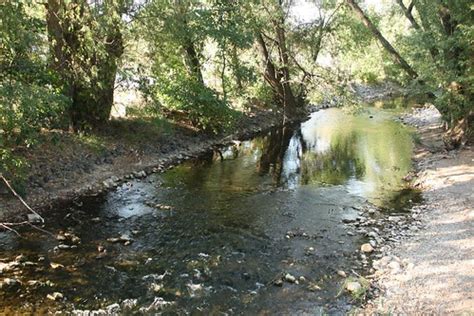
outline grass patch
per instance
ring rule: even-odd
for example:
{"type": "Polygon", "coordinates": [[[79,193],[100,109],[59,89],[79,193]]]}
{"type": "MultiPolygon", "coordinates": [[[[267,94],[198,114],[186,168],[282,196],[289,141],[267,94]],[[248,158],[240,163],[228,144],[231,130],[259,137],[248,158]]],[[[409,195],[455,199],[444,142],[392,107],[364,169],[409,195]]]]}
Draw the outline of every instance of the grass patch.
{"type": "Polygon", "coordinates": [[[354,301],[363,302],[366,298],[366,296],[370,288],[370,281],[369,281],[365,278],[361,276],[360,277],[356,277],[350,276],[345,281],[342,286],[340,293],[344,291],[348,292],[354,301]]]}

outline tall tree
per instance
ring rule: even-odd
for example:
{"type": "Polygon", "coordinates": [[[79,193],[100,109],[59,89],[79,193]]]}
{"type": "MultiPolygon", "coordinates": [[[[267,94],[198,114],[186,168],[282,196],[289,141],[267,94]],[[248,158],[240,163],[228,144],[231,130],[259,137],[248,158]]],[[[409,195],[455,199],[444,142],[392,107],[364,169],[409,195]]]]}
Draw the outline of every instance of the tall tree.
{"type": "Polygon", "coordinates": [[[267,6],[263,4],[264,9],[267,13],[269,21],[271,26],[272,34],[266,34],[266,30],[260,29],[257,35],[257,42],[264,66],[264,77],[274,92],[275,98],[283,107],[285,119],[295,115],[298,108],[301,104],[294,94],[291,84],[290,63],[290,57],[287,45],[285,25],[285,14],[281,0],[276,4],[267,6]],[[267,41],[271,42],[275,47],[277,52],[275,61],[268,47],[267,41]]]}
{"type": "Polygon", "coordinates": [[[73,0],[69,1],[59,0],[47,0],[47,25],[51,49],[53,56],[51,66],[64,80],[67,93],[72,102],[69,113],[74,128],[78,129],[97,126],[108,120],[112,109],[116,74],[119,60],[123,52],[123,42],[121,28],[121,17],[126,7],[122,0],[100,1],[73,0]]]}

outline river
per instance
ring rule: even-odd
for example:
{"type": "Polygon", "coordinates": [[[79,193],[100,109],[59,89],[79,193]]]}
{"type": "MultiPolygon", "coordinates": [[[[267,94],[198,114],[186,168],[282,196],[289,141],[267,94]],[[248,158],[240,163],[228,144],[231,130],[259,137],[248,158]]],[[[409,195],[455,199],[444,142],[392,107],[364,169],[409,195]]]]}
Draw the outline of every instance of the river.
{"type": "Polygon", "coordinates": [[[129,313],[202,314],[298,314],[345,313],[354,305],[353,298],[342,290],[345,279],[336,272],[367,274],[371,256],[360,256],[360,245],[368,241],[367,233],[371,227],[349,228],[343,221],[354,221],[360,216],[377,217],[405,211],[415,195],[404,187],[402,179],[411,169],[412,138],[409,130],[393,119],[395,111],[368,107],[355,114],[342,109],[328,109],[313,113],[309,119],[297,126],[274,129],[269,133],[186,162],[163,173],[125,183],[116,189],[100,196],[80,199],[48,213],[46,227],[55,237],[33,230],[24,230],[20,238],[8,232],[0,232],[0,272],[3,263],[4,270],[0,277],[18,280],[0,289],[0,310],[5,313],[86,310],[100,309],[115,303],[126,305],[129,313]]]}

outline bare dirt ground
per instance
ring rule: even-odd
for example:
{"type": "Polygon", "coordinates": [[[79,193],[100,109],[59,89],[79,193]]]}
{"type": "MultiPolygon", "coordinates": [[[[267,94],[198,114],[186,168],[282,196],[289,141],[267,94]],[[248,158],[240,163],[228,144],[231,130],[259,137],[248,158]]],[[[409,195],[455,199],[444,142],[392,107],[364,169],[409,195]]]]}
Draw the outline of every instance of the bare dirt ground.
{"type": "Polygon", "coordinates": [[[474,315],[474,152],[471,146],[455,151],[445,152],[442,141],[442,131],[439,113],[432,107],[424,107],[405,117],[402,121],[416,127],[420,134],[420,143],[415,153],[415,164],[417,171],[417,178],[414,185],[422,189],[424,201],[423,205],[417,207],[422,210],[419,217],[425,226],[414,237],[407,239],[396,245],[385,255],[398,257],[402,264],[400,269],[378,270],[377,286],[381,289],[383,294],[368,304],[364,313],[417,314],[438,314],[442,315],[453,314],[474,315]]]}

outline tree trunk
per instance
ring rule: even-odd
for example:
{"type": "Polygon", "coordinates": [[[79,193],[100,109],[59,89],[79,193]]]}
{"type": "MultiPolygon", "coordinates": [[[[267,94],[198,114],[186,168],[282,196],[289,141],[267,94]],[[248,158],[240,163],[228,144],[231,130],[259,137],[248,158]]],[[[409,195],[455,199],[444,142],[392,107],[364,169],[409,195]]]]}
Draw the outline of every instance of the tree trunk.
{"type": "Polygon", "coordinates": [[[410,22],[413,27],[417,30],[421,30],[421,28],[419,24],[416,21],[412,14],[412,10],[414,5],[415,0],[412,1],[408,8],[404,5],[403,0],[396,0],[403,12],[406,17],[410,22]]]}
{"type": "Polygon", "coordinates": [[[201,69],[201,65],[198,54],[195,48],[194,44],[191,40],[187,40],[184,46],[184,48],[186,55],[186,59],[185,57],[187,67],[190,74],[192,76],[199,82],[203,84],[204,84],[203,76],[202,73],[201,69]]]}
{"type": "Polygon", "coordinates": [[[357,4],[354,0],[346,0],[346,4],[351,8],[356,15],[361,21],[373,34],[398,65],[413,79],[417,78],[418,76],[417,72],[413,70],[413,69],[401,56],[387,40],[383,36],[371,21],[365,14],[357,4]]]}
{"type": "Polygon", "coordinates": [[[239,90],[243,90],[242,78],[239,67],[240,69],[238,54],[236,44],[232,45],[231,58],[231,66],[233,70],[233,72],[232,70],[234,76],[236,85],[239,90]]]}
{"type": "Polygon", "coordinates": [[[404,5],[403,0],[396,0],[407,18],[411,24],[417,31],[422,33],[425,38],[427,42],[428,49],[433,61],[436,61],[437,57],[439,54],[437,48],[433,46],[434,42],[433,38],[429,32],[430,32],[429,24],[422,13],[419,9],[420,4],[420,0],[412,0],[408,8],[404,5]],[[412,13],[413,10],[416,6],[420,17],[421,25],[416,21],[412,13]]]}
{"type": "Polygon", "coordinates": [[[271,87],[275,94],[277,99],[281,102],[282,106],[284,103],[284,95],[283,88],[280,82],[281,78],[276,69],[276,68],[271,59],[265,42],[262,35],[259,33],[257,36],[257,42],[262,56],[262,60],[264,64],[264,78],[268,83],[271,87]]]}
{"type": "MultiPolygon", "coordinates": [[[[264,75],[265,80],[268,82],[274,92],[276,99],[283,107],[285,118],[288,118],[296,114],[297,103],[291,88],[289,71],[287,66],[285,67],[284,61],[282,68],[277,68],[271,59],[268,49],[262,34],[257,34],[257,41],[262,57],[263,62],[265,66],[264,75]]],[[[280,56],[282,59],[284,54],[285,50],[281,50],[280,56]]],[[[288,62],[288,57],[286,54],[286,60],[288,62]]]]}
{"type": "Polygon", "coordinates": [[[289,59],[289,57],[286,45],[286,38],[284,29],[282,27],[283,21],[280,21],[280,24],[276,25],[276,30],[278,45],[278,49],[280,58],[280,62],[282,66],[280,69],[283,79],[282,83],[284,95],[285,113],[290,116],[295,114],[296,110],[296,101],[292,90],[290,84],[289,59]]]}
{"type": "Polygon", "coordinates": [[[51,66],[60,76],[64,80],[66,89],[71,100],[70,112],[70,118],[72,125],[75,129],[81,129],[85,127],[95,127],[106,122],[109,118],[112,107],[117,69],[117,61],[123,53],[123,41],[118,22],[109,28],[106,37],[97,39],[106,43],[104,51],[86,50],[81,47],[81,29],[84,25],[90,28],[91,32],[96,31],[92,23],[91,13],[86,2],[74,2],[67,3],[61,0],[48,0],[47,7],[47,27],[53,56],[51,66]],[[62,14],[69,10],[77,10],[74,20],[62,14]],[[89,71],[94,67],[98,70],[95,74],[89,71]]]}

